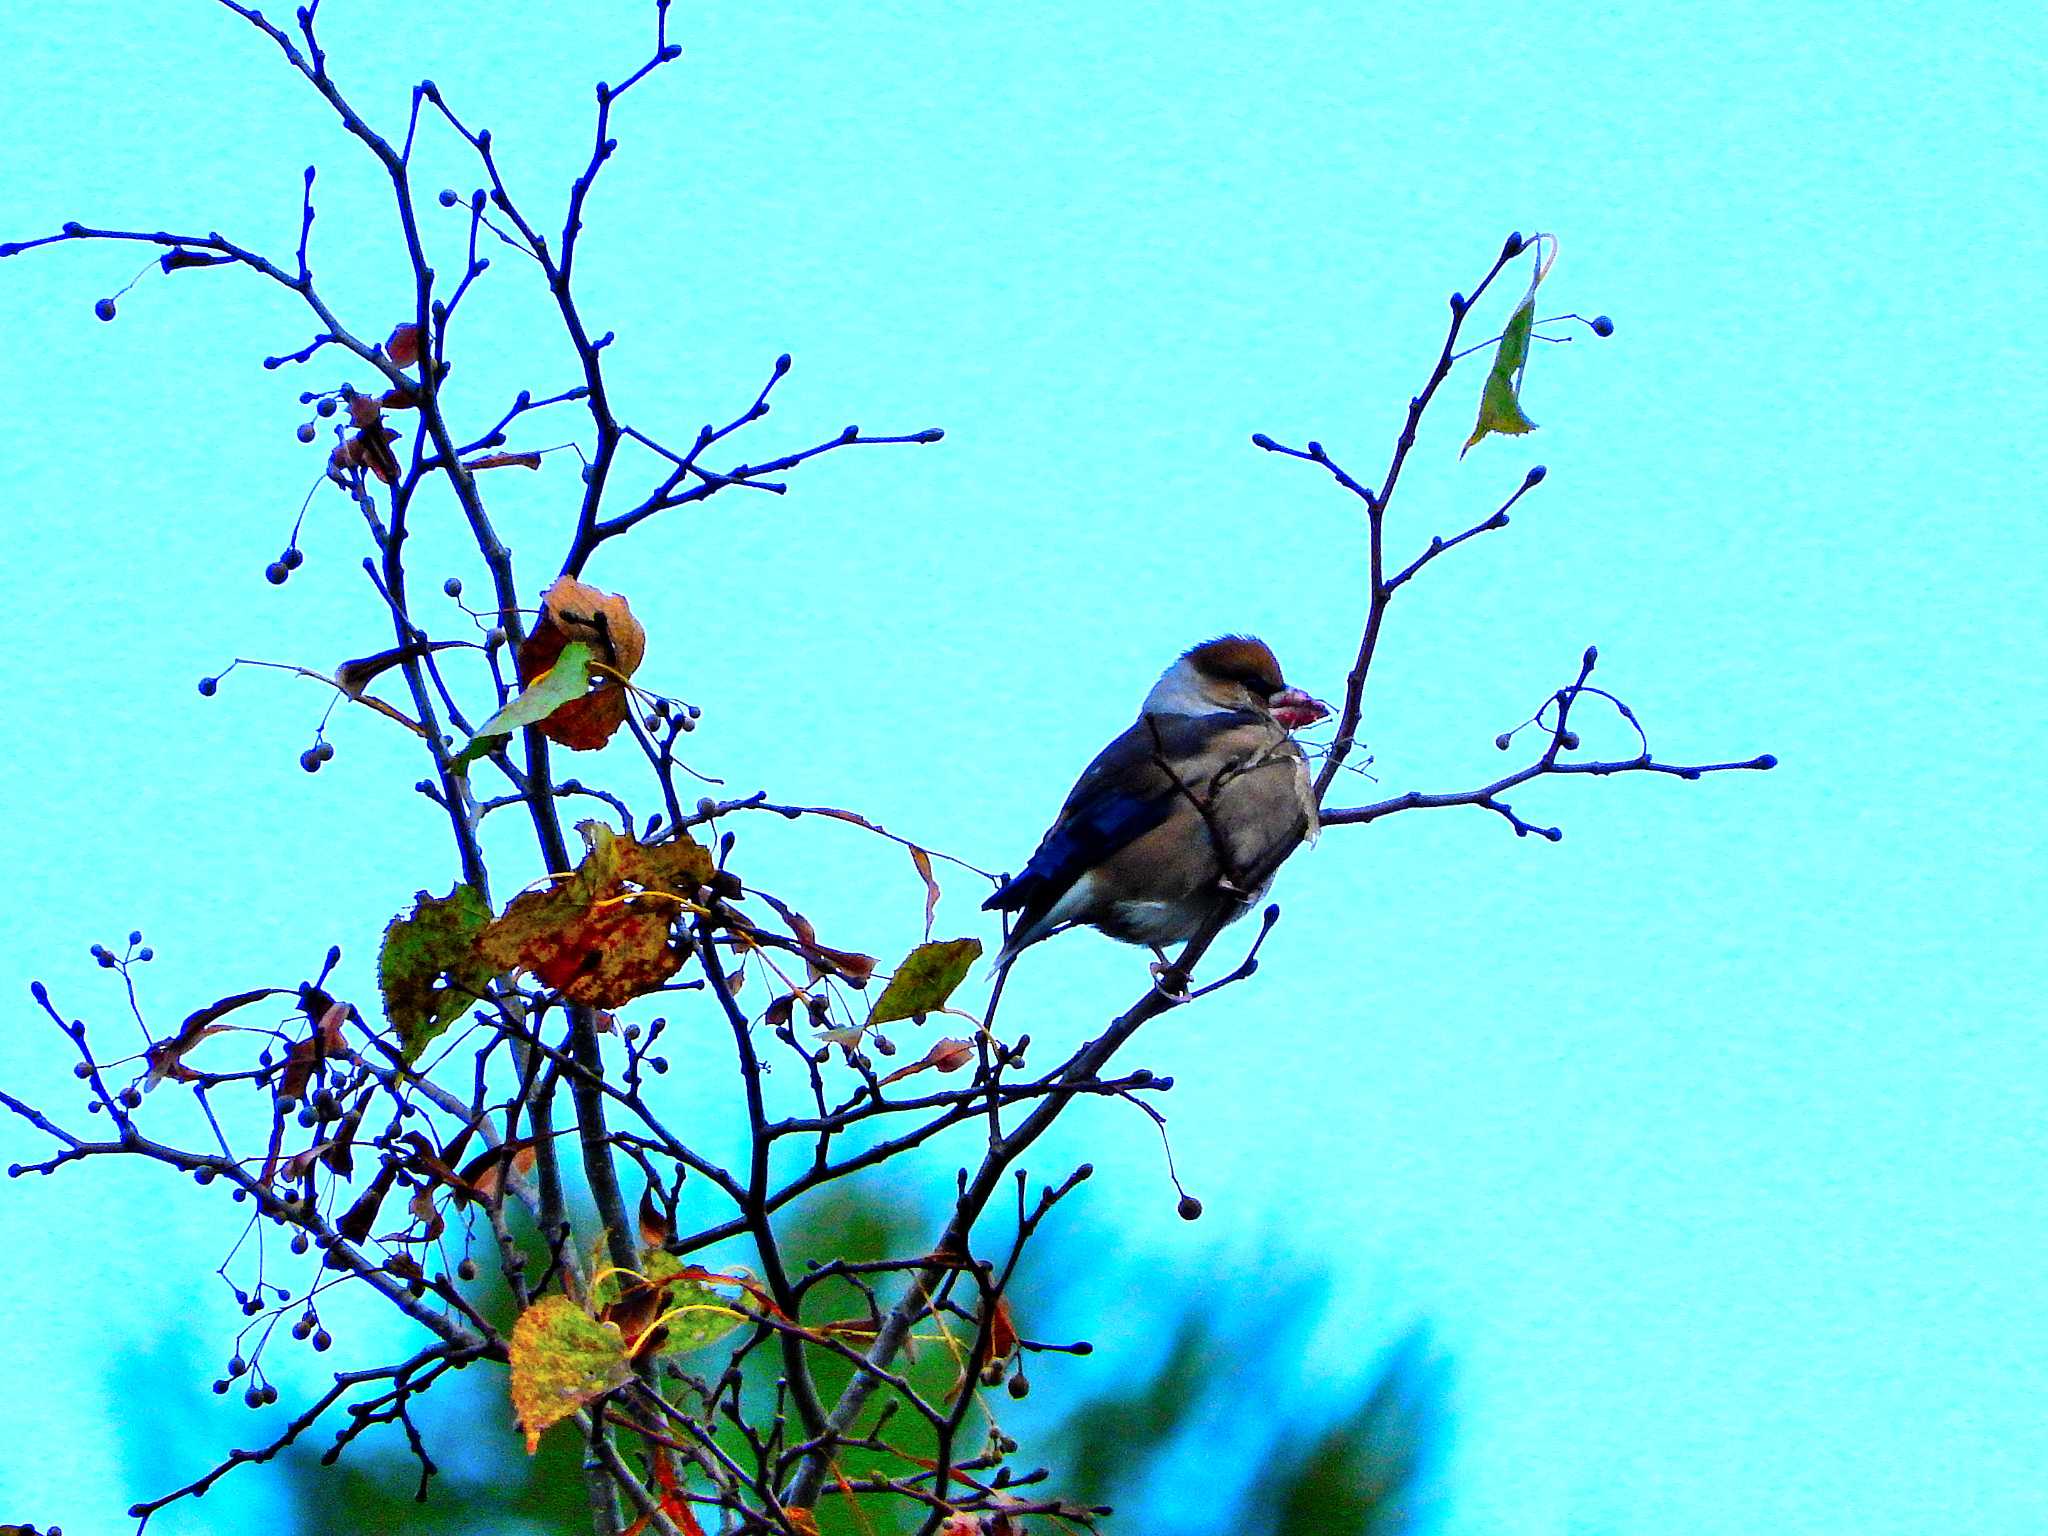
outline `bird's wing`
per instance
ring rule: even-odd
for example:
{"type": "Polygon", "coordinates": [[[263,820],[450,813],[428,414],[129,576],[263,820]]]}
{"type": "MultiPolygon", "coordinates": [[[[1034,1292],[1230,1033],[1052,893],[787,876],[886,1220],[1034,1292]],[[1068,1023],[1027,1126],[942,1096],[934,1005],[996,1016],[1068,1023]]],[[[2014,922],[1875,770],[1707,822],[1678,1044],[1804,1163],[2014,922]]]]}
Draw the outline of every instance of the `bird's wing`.
{"type": "MultiPolygon", "coordinates": [[[[1143,716],[1102,751],[1080,777],[1027,866],[984,902],[983,909],[1019,912],[1017,931],[1029,930],[1055,906],[1077,880],[1168,819],[1183,790],[1165,764],[1200,761],[1205,747],[1221,734],[1257,720],[1249,713],[1225,713],[1203,716],[1143,716]]],[[[1189,787],[1201,792],[1201,784],[1190,782],[1189,787]]]]}
{"type": "Polygon", "coordinates": [[[1172,782],[1156,763],[1156,747],[1143,717],[1105,747],[1081,775],[1027,865],[984,902],[984,910],[1017,911],[1029,915],[1051,908],[1073,883],[1102,860],[1164,821],[1171,807],[1172,782]]]}

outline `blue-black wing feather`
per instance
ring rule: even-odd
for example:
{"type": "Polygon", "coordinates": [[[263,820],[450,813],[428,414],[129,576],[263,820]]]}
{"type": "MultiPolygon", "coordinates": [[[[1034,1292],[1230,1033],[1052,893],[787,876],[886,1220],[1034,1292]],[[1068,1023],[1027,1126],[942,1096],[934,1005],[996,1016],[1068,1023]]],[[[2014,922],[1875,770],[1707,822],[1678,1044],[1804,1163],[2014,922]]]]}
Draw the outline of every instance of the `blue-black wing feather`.
{"type": "Polygon", "coordinates": [[[1255,719],[1238,712],[1198,717],[1144,716],[1103,749],[1076,783],[1052,828],[1047,832],[1026,867],[983,902],[983,909],[1018,913],[1012,932],[1024,932],[1036,926],[1057,904],[1077,880],[1168,819],[1182,790],[1161,760],[1183,760],[1215,733],[1255,719]]]}
{"type": "Polygon", "coordinates": [[[1028,864],[983,903],[984,910],[1025,912],[1028,921],[1055,905],[1077,879],[1138,838],[1163,823],[1171,812],[1171,798],[1165,794],[1142,798],[1111,791],[1085,803],[1067,814],[1046,834],[1028,864]]]}

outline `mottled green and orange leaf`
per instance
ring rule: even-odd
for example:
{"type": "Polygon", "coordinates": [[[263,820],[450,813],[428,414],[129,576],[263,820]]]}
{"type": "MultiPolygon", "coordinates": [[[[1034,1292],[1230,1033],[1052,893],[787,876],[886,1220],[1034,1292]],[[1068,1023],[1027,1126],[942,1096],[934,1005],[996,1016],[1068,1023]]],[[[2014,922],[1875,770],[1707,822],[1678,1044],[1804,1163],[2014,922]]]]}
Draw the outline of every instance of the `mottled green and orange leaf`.
{"type": "Polygon", "coordinates": [[[569,1297],[557,1295],[542,1298],[524,1311],[515,1324],[509,1346],[510,1394],[517,1422],[525,1434],[527,1453],[533,1454],[544,1431],[632,1378],[620,1330],[589,1315],[569,1297]]]}
{"type": "Polygon", "coordinates": [[[610,1009],[658,988],[678,971],[690,953],[688,941],[676,937],[676,925],[715,870],[709,852],[683,834],[660,844],[643,845],[598,823],[588,823],[593,846],[578,867],[547,889],[522,893],[477,938],[477,955],[500,971],[525,970],[572,1001],[610,1009]]]}

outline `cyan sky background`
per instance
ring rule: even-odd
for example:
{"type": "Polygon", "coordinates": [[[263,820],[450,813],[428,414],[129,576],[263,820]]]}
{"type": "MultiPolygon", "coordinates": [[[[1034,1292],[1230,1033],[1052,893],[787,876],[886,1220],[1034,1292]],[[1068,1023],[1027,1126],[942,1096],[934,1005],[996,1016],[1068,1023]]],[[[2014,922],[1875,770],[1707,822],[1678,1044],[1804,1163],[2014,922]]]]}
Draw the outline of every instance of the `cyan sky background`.
{"type": "MultiPolygon", "coordinates": [[[[1616,337],[1538,350],[1524,399],[1541,432],[1457,456],[1484,364],[1467,364],[1422,439],[1390,523],[1397,552],[1483,517],[1536,461],[1551,470],[1510,526],[1435,564],[1393,612],[1365,720],[1381,793],[1472,785],[1502,768],[1490,740],[1566,679],[1586,643],[1671,758],[1782,756],[1774,775],[1542,785],[1516,807],[1567,829],[1555,847],[1465,809],[1334,831],[1282,877],[1283,919],[1257,982],[1159,1024],[1129,1059],[1171,1073],[1177,1157],[1210,1215],[1178,1223],[1151,1126],[1128,1109],[1084,1108],[1033,1169],[1099,1166],[1068,1227],[1113,1311],[1095,1360],[1035,1370],[1041,1395],[1104,1387],[1148,1349],[1147,1321],[1229,1290],[1238,1306],[1318,1266],[1335,1278],[1309,1403],[1414,1317],[1429,1318],[1457,1370],[1440,1531],[1455,1536],[2038,1530],[2045,1376],[2039,872],[2041,29],[2031,6],[705,6],[677,8],[686,59],[621,105],[622,149],[593,198],[582,288],[628,420],[677,440],[742,408],[782,349],[797,361],[744,457],[835,431],[947,428],[943,447],[847,450],[803,468],[786,500],[736,494],[664,518],[588,574],[629,594],[653,635],[646,678],[705,706],[695,762],[739,789],[844,805],[991,867],[1020,861],[1073,776],[1178,648],[1225,628],[1264,634],[1300,683],[1338,691],[1362,613],[1358,509],[1313,468],[1252,450],[1250,432],[1310,439],[1375,478],[1446,316],[1511,228],[1563,236],[1542,309],[1611,313],[1616,337]]],[[[238,674],[209,702],[191,684],[238,653],[326,666],[384,643],[352,513],[323,492],[288,587],[263,584],[319,459],[293,440],[296,392],[346,375],[257,369],[310,334],[283,297],[234,272],[146,279],[107,326],[91,316],[140,253],[64,246],[0,265],[0,385],[14,429],[1,527],[18,639],[0,748],[12,788],[0,1083],[41,1103],[78,1107],[68,1060],[22,990],[31,974],[114,1037],[120,1000],[85,948],[142,927],[161,957],[144,975],[159,1026],[226,990],[299,976],[340,939],[346,987],[366,997],[377,930],[414,889],[453,877],[445,833],[394,733],[363,711],[337,718],[338,758],[314,779],[295,768],[324,698],[281,675],[238,674]]],[[[218,230],[288,256],[305,162],[322,166],[315,271],[359,330],[381,334],[408,303],[381,187],[319,103],[234,16],[199,5],[0,11],[0,239],[83,221],[218,230]]],[[[229,1208],[154,1171],[98,1167],[0,1190],[7,1277],[0,1388],[0,1513],[90,1532],[256,1431],[204,1388],[237,1318],[213,1281],[229,1208]]],[[[497,142],[523,201],[551,212],[588,151],[589,87],[644,57],[652,7],[329,3],[332,64],[373,121],[402,125],[406,84],[428,74],[497,142]]],[[[919,898],[898,853],[846,832],[743,826],[742,857],[842,943],[893,955],[917,937],[919,898]]],[[[454,398],[480,431],[520,386],[552,392],[574,375],[505,251],[458,327],[454,398]]],[[[1076,936],[1020,968],[1004,1022],[1068,1045],[1136,995],[1143,956],[1076,936]]],[[[489,484],[534,596],[559,559],[574,461],[489,484]]],[[[678,1023],[678,1113],[720,1137],[731,1089],[714,1040],[698,1074],[678,1023]]],[[[160,1522],[166,1533],[239,1528],[267,1510],[262,1471],[160,1522]]],[[[419,587],[476,571],[443,519],[414,548],[419,587]]],[[[993,933],[952,880],[940,931],[993,933]]],[[[472,177],[438,137],[424,184],[472,177]]],[[[363,1318],[329,1360],[378,1346],[363,1318]]],[[[533,873],[508,835],[502,884],[533,873]]],[[[10,1123],[6,1159],[44,1151],[10,1123]]],[[[566,438],[559,412],[520,445],[566,438]]]]}

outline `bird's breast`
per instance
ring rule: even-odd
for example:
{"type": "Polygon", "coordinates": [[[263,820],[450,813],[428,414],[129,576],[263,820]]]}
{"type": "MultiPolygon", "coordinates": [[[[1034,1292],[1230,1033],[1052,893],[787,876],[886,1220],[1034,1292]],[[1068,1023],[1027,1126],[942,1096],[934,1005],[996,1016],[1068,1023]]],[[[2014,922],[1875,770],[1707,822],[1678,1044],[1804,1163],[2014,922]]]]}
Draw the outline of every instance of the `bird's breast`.
{"type": "Polygon", "coordinates": [[[1105,862],[1090,879],[1090,904],[1099,915],[1092,919],[1109,935],[1130,942],[1162,945],[1190,938],[1220,906],[1241,908],[1261,898],[1281,864],[1308,836],[1315,825],[1305,765],[1297,748],[1285,738],[1254,740],[1247,751],[1180,768],[1183,785],[1166,819],[1105,862]]]}

